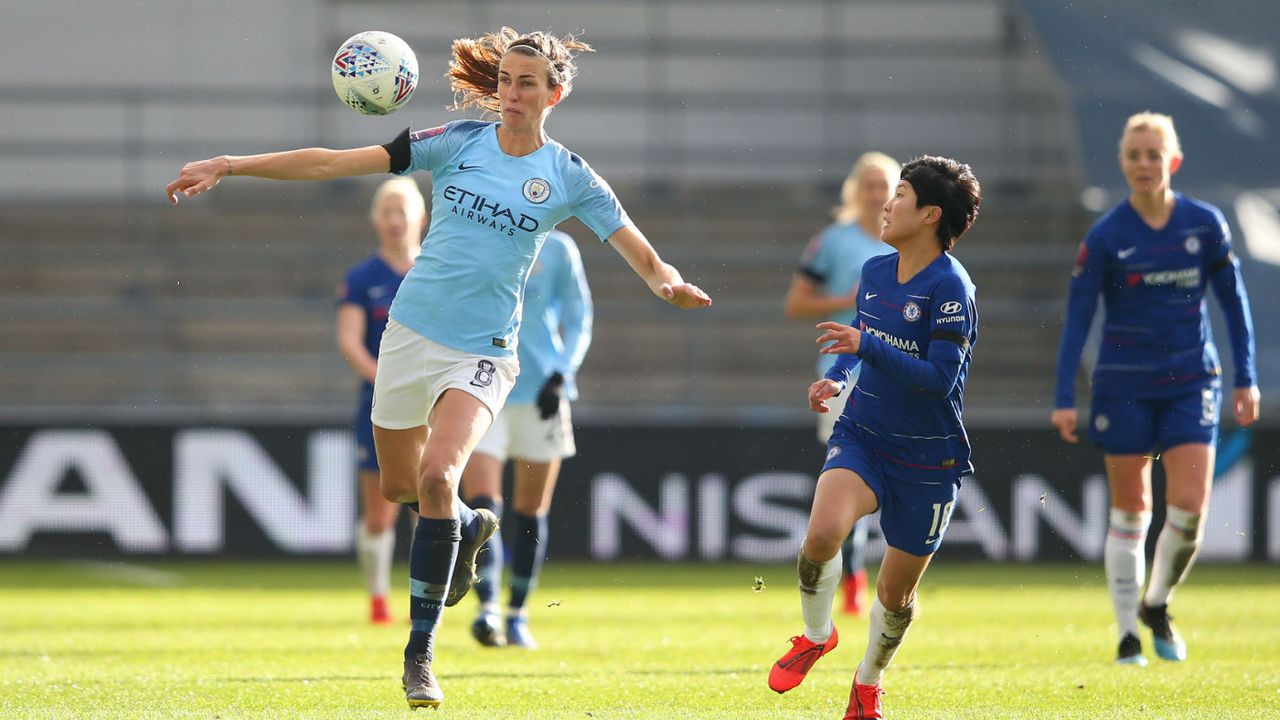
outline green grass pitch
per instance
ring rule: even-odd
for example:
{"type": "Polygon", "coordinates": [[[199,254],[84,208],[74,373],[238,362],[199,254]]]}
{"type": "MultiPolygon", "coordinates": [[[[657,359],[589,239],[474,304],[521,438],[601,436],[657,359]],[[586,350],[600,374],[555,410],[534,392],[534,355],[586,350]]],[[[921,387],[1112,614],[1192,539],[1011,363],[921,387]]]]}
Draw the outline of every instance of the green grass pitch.
{"type": "MultiPolygon", "coordinates": [[[[767,670],[801,626],[793,571],[785,566],[550,564],[531,606],[531,625],[544,648],[535,652],[478,648],[467,632],[475,607],[471,598],[445,613],[436,666],[447,700],[439,711],[406,709],[399,684],[400,658],[408,624],[373,628],[364,623],[365,600],[353,565],[345,563],[9,563],[0,564],[0,718],[591,718],[841,718],[853,669],[865,646],[865,620],[836,616],[843,643],[817,665],[804,685],[781,697],[766,688],[767,670]],[[752,590],[758,574],[766,587],[752,590]]],[[[1148,669],[1113,666],[1114,633],[1100,566],[1029,566],[949,563],[942,557],[926,577],[921,593],[922,613],[884,681],[889,718],[1280,718],[1280,572],[1273,566],[1200,566],[1175,598],[1173,611],[1189,643],[1191,660],[1177,665],[1154,660],[1148,669]]],[[[404,591],[393,595],[396,613],[405,614],[404,591]]]]}

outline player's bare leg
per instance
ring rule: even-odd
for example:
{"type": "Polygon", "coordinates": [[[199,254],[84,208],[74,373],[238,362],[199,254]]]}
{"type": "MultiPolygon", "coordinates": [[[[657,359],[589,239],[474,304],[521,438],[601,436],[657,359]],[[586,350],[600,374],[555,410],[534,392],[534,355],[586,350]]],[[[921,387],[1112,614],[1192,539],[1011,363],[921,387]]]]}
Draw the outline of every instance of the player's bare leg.
{"type": "Polygon", "coordinates": [[[1118,628],[1119,640],[1116,663],[1143,666],[1146,662],[1137,632],[1139,601],[1146,570],[1145,547],[1152,506],[1151,475],[1151,458],[1146,455],[1129,455],[1107,454],[1105,461],[1111,493],[1108,533],[1104,545],[1104,568],[1118,628]]]}
{"type": "Polygon", "coordinates": [[[916,556],[889,546],[886,551],[877,576],[876,595],[868,614],[870,623],[867,648],[856,672],[846,717],[858,720],[882,717],[880,699],[883,694],[881,683],[883,674],[895,655],[916,615],[916,591],[920,580],[934,555],[916,556]]]}
{"type": "Polygon", "coordinates": [[[772,666],[769,678],[770,688],[781,694],[799,685],[817,660],[835,648],[838,643],[838,633],[831,619],[832,602],[842,573],[840,548],[857,520],[877,510],[878,499],[858,473],[842,468],[832,468],[822,473],[818,480],[803,547],[797,558],[802,613],[805,629],[803,634],[791,638],[792,648],[772,666]]]}
{"type": "Polygon", "coordinates": [[[1140,609],[1140,619],[1152,630],[1157,655],[1163,659],[1173,661],[1185,660],[1187,655],[1185,643],[1172,623],[1168,608],[1173,591],[1188,575],[1198,552],[1208,507],[1215,456],[1215,449],[1209,444],[1191,443],[1176,446],[1165,451],[1163,459],[1167,480],[1166,494],[1167,508],[1166,521],[1158,537],[1151,570],[1151,580],[1140,609]]]}

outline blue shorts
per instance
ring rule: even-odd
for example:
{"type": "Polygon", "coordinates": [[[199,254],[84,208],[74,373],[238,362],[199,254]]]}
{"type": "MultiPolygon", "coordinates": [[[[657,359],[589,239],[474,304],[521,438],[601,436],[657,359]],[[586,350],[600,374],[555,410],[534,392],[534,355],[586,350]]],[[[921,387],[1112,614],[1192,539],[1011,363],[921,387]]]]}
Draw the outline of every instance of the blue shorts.
{"type": "Polygon", "coordinates": [[[353,423],[353,429],[356,446],[357,470],[379,472],[373,435],[373,427],[371,419],[371,411],[373,399],[373,391],[371,387],[361,388],[353,423]]]}
{"type": "Polygon", "coordinates": [[[882,533],[888,545],[909,554],[922,557],[935,553],[940,547],[952,513],[960,485],[960,478],[915,478],[905,476],[899,469],[884,462],[873,452],[870,439],[858,430],[850,431],[838,426],[829,441],[827,459],[821,471],[838,468],[854,471],[864,480],[878,500],[882,533]]]}
{"type": "Polygon", "coordinates": [[[1119,396],[1095,396],[1092,403],[1089,431],[1090,438],[1109,455],[1146,454],[1187,443],[1216,444],[1222,395],[1220,384],[1214,383],[1176,396],[1164,398],[1138,398],[1119,396]]]}

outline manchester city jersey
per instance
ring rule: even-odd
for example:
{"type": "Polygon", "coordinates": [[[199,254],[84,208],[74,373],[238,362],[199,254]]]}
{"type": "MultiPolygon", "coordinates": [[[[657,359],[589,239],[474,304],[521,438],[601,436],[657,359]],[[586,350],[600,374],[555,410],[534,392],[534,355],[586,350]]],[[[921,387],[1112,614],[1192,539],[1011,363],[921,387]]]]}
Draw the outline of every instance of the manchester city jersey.
{"type": "MultiPolygon", "coordinates": [[[[821,288],[826,296],[847,295],[857,287],[862,268],[866,261],[874,257],[888,253],[893,250],[878,238],[870,236],[856,223],[845,223],[837,222],[828,226],[812,239],[804,251],[799,272],[821,288]]],[[[819,355],[817,363],[817,374],[820,378],[836,362],[833,355],[819,355]]],[[[852,313],[847,309],[830,314],[826,320],[842,323],[848,322],[852,313]]],[[[849,382],[856,380],[857,367],[849,382]]]]}
{"type": "Polygon", "coordinates": [[[548,376],[555,372],[561,373],[565,381],[565,395],[571,400],[577,397],[575,374],[581,365],[591,341],[593,310],[591,297],[580,255],[571,237],[562,232],[552,231],[535,261],[526,285],[522,324],[520,328],[518,351],[520,374],[507,400],[508,405],[534,403],[548,376]]]}
{"type": "MultiPolygon", "coordinates": [[[[374,254],[349,270],[339,291],[338,304],[352,304],[362,309],[365,318],[364,346],[372,357],[378,358],[381,338],[386,326],[391,305],[403,278],[380,257],[374,254]]],[[[372,389],[372,384],[365,380],[366,389],[372,389]]]]}
{"type": "Polygon", "coordinates": [[[872,451],[897,470],[896,477],[929,481],[960,477],[973,472],[969,442],[962,422],[963,392],[978,326],[974,284],[960,262],[945,252],[905,283],[897,282],[898,253],[870,259],[862,269],[856,319],[861,335],[857,356],[842,354],[825,377],[846,383],[849,370],[861,360],[861,374],[839,419],[836,432],[858,432],[870,435],[872,451]]]}
{"type": "Polygon", "coordinates": [[[409,134],[407,152],[392,151],[392,171],[399,174],[423,170],[433,174],[431,223],[420,254],[397,294],[390,315],[398,322],[440,344],[463,352],[492,356],[509,356],[515,353],[525,282],[540,248],[554,225],[575,215],[604,241],[630,221],[608,185],[579,157],[551,139],[528,156],[509,156],[499,148],[496,123],[463,120],[409,134]]]}
{"type": "Polygon", "coordinates": [[[1206,287],[1211,281],[1221,303],[1230,331],[1236,369],[1236,387],[1248,387],[1255,382],[1254,354],[1248,305],[1224,217],[1216,207],[1175,193],[1175,204],[1167,225],[1157,231],[1145,223],[1128,201],[1109,211],[1093,226],[1080,248],[1070,284],[1070,295],[1057,366],[1056,407],[1074,407],[1074,376],[1100,293],[1105,307],[1101,345],[1093,379],[1095,393],[1136,397],[1163,397],[1181,393],[1220,376],[1219,358],[1212,339],[1205,298],[1206,287]]]}

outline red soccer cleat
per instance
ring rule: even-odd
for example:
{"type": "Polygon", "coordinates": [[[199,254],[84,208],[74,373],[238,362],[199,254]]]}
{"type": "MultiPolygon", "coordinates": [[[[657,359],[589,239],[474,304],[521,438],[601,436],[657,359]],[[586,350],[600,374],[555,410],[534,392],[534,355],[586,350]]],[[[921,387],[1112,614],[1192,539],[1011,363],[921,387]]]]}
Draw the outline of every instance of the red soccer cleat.
{"type": "Polygon", "coordinates": [[[831,636],[824,643],[815,643],[807,639],[803,634],[789,638],[793,648],[776,662],[769,673],[769,687],[777,693],[784,693],[799,685],[803,680],[808,672],[819,658],[835,649],[838,643],[838,634],[833,624],[831,636]]]}
{"type": "Polygon", "coordinates": [[[868,583],[867,574],[864,569],[859,569],[855,573],[845,576],[843,580],[844,602],[844,613],[857,616],[863,615],[866,611],[867,605],[867,593],[868,583]]]}
{"type": "Polygon", "coordinates": [[[370,623],[377,625],[383,625],[392,623],[385,596],[375,596],[371,598],[370,609],[370,623]]]}
{"type": "Polygon", "coordinates": [[[843,720],[865,720],[882,719],[881,698],[884,692],[880,685],[866,685],[858,684],[855,677],[846,714],[843,720]]]}

